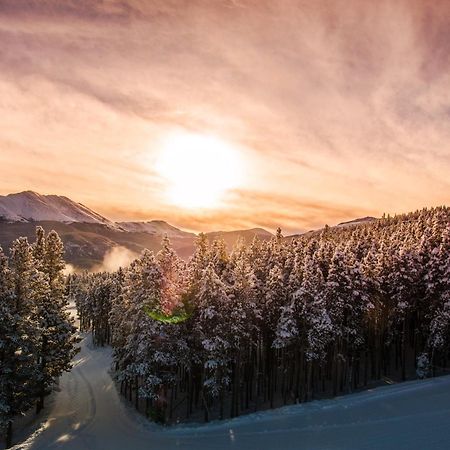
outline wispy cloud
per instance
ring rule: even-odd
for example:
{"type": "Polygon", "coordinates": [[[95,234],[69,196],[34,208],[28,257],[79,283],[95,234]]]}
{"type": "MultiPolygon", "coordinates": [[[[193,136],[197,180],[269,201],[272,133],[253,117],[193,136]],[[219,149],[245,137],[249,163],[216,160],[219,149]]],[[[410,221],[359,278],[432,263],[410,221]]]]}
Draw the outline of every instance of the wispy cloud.
{"type": "Polygon", "coordinates": [[[256,225],[299,230],[360,215],[409,210],[428,205],[450,202],[450,4],[445,1],[321,1],[269,0],[111,1],[82,0],[76,2],[3,0],[0,4],[0,163],[5,173],[15,173],[14,178],[1,177],[1,193],[27,188],[69,195],[118,218],[152,218],[158,216],[196,230],[222,224],[221,228],[256,225]],[[152,167],[161,137],[178,128],[219,134],[243,147],[250,162],[247,186],[231,195],[222,210],[205,212],[176,211],[165,204],[161,182],[152,167]]]}

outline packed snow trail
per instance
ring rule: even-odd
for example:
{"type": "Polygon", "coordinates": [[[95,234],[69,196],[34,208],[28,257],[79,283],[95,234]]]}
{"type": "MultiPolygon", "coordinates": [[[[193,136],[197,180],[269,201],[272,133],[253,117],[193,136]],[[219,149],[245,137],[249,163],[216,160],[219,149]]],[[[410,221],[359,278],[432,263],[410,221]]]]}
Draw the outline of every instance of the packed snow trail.
{"type": "Polygon", "coordinates": [[[90,337],[85,337],[81,344],[81,351],[75,359],[75,367],[61,378],[60,389],[49,412],[49,419],[42,431],[22,445],[17,445],[17,449],[50,450],[54,449],[73,450],[139,450],[143,449],[168,450],[176,449],[201,450],[237,449],[241,450],[292,449],[450,449],[450,376],[389,386],[335,399],[319,401],[254,414],[227,421],[195,426],[189,425],[164,428],[149,423],[121,400],[110,375],[111,349],[99,349],[92,346],[90,337]]]}

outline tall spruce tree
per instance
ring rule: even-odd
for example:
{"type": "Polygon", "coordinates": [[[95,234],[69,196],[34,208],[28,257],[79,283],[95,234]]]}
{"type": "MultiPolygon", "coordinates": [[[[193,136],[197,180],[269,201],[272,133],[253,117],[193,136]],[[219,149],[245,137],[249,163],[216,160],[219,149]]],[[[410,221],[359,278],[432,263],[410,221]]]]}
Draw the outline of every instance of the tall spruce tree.
{"type": "Polygon", "coordinates": [[[64,248],[61,240],[56,232],[52,230],[46,238],[41,227],[37,227],[36,241],[33,247],[34,258],[41,271],[41,276],[34,281],[34,291],[36,292],[35,307],[36,320],[39,325],[39,342],[37,354],[39,371],[39,396],[37,404],[37,413],[44,407],[44,399],[51,391],[51,387],[55,379],[71,368],[71,361],[75,353],[75,329],[72,319],[66,309],[67,303],[65,292],[65,282],[63,272],[65,265],[63,258],[64,248]]]}
{"type": "Polygon", "coordinates": [[[36,305],[36,300],[42,291],[38,283],[43,282],[42,288],[44,292],[47,286],[40,272],[36,269],[31,247],[26,238],[20,238],[13,242],[11,250],[11,272],[8,271],[7,266],[3,260],[2,266],[3,302],[8,312],[4,322],[8,323],[8,317],[12,318],[13,322],[6,333],[3,351],[2,376],[2,384],[5,389],[4,398],[4,405],[6,405],[6,415],[4,419],[7,423],[6,442],[8,447],[11,443],[12,437],[12,421],[14,417],[24,414],[32,405],[36,396],[38,388],[39,373],[36,363],[36,355],[39,339],[39,328],[35,317],[36,305]],[[12,288],[12,298],[10,294],[10,288],[12,288]]]}

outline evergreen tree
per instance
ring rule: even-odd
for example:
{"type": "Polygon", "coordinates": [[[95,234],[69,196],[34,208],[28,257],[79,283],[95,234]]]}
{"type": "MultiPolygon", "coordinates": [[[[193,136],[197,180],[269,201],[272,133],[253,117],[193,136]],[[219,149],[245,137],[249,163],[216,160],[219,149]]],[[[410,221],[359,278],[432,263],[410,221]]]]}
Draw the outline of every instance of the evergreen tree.
{"type": "Polygon", "coordinates": [[[0,247],[0,429],[6,429],[6,446],[10,448],[12,437],[12,420],[15,416],[24,412],[31,406],[33,387],[29,382],[30,378],[34,376],[34,361],[30,341],[24,333],[29,329],[26,317],[21,317],[21,311],[16,308],[13,286],[13,277],[6,258],[0,247]]]}
{"type": "Polygon", "coordinates": [[[6,334],[2,343],[2,367],[1,371],[3,399],[3,421],[7,425],[6,440],[7,446],[11,445],[12,433],[12,418],[24,414],[32,405],[37,393],[39,374],[37,369],[35,356],[39,337],[38,326],[35,320],[35,301],[39,293],[34,290],[38,282],[43,280],[45,289],[45,282],[35,268],[31,248],[26,238],[18,238],[13,244],[11,251],[11,273],[8,268],[2,255],[2,300],[7,313],[5,317],[6,334]],[[8,324],[11,317],[13,322],[8,324]]]}
{"type": "Polygon", "coordinates": [[[50,232],[46,238],[42,230],[38,227],[37,234],[37,239],[33,249],[35,257],[43,258],[36,264],[42,268],[42,273],[34,282],[36,321],[39,327],[39,343],[37,351],[38,364],[40,373],[39,378],[39,400],[37,404],[37,413],[43,408],[45,396],[50,393],[52,382],[65,371],[69,371],[71,367],[70,363],[75,353],[75,329],[72,319],[66,310],[67,302],[63,272],[65,265],[63,258],[64,247],[58,235],[55,231],[50,232]]]}
{"type": "Polygon", "coordinates": [[[229,257],[223,242],[208,243],[206,236],[200,234],[194,254],[186,266],[181,262],[166,239],[157,258],[147,251],[120,275],[100,274],[74,277],[70,282],[83,322],[97,334],[112,328],[115,363],[123,392],[141,408],[140,399],[145,399],[145,411],[158,420],[177,420],[183,407],[186,418],[202,408],[206,419],[237,415],[241,412],[312,399],[316,394],[329,395],[362,387],[386,377],[399,380],[416,375],[422,377],[439,373],[448,365],[450,338],[450,265],[449,230],[450,216],[448,208],[434,208],[403,215],[383,218],[372,223],[331,228],[297,237],[289,242],[280,232],[270,241],[254,241],[248,246],[242,241],[237,244],[229,257]],[[175,309],[189,306],[189,313],[180,321],[171,321],[175,309]]]}

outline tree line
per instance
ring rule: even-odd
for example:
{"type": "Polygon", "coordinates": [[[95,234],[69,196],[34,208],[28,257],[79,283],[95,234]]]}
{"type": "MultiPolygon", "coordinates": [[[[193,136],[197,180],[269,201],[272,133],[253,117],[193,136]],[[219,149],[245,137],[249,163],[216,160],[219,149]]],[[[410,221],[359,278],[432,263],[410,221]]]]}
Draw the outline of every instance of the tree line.
{"type": "Polygon", "coordinates": [[[70,370],[70,362],[75,353],[75,328],[67,310],[67,301],[65,277],[63,273],[65,266],[63,258],[64,248],[61,240],[56,232],[52,231],[46,235],[41,227],[36,228],[36,241],[31,245],[24,236],[13,242],[8,258],[0,247],[0,432],[4,432],[7,448],[11,446],[13,421],[16,417],[24,414],[35,405],[38,413],[44,406],[44,399],[51,391],[57,378],[65,371],[70,370]]]}
{"type": "Polygon", "coordinates": [[[283,238],[280,229],[270,241],[238,242],[229,254],[223,241],[209,242],[204,235],[199,235],[194,255],[186,263],[179,258],[166,237],[158,254],[146,251],[127,268],[112,274],[88,274],[72,276],[69,283],[70,296],[76,301],[83,330],[92,329],[95,342],[100,345],[112,344],[114,351],[114,370],[122,393],[152,419],[163,422],[234,417],[243,413],[350,392],[384,381],[431,376],[448,371],[450,328],[450,208],[438,207],[352,226],[330,228],[289,239],[283,238]]]}

